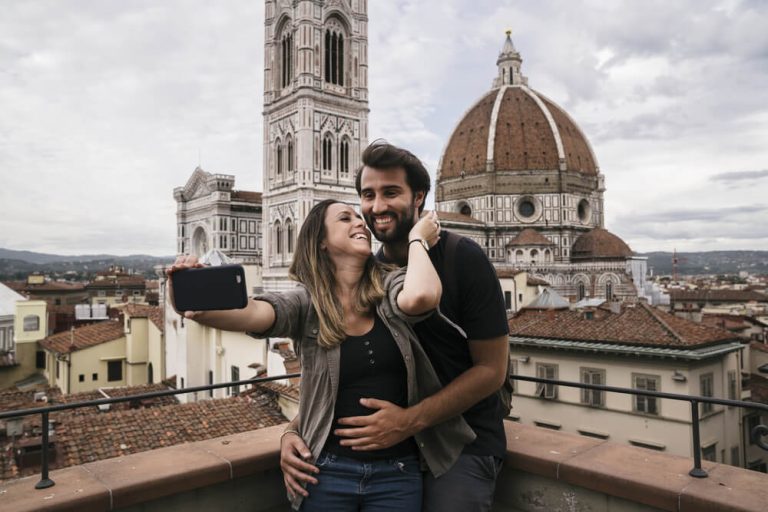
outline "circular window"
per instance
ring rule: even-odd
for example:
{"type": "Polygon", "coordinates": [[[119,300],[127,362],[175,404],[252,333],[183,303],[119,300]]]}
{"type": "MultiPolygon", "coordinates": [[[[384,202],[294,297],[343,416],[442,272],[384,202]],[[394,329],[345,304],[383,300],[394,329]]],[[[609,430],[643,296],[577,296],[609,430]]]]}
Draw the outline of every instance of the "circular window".
{"type": "Polygon", "coordinates": [[[518,202],[517,210],[520,217],[529,218],[533,216],[536,212],[536,208],[532,198],[524,198],[518,202]]]}
{"type": "Polygon", "coordinates": [[[582,223],[586,223],[590,221],[591,215],[591,208],[590,204],[586,199],[582,199],[578,204],[578,218],[582,223]]]}

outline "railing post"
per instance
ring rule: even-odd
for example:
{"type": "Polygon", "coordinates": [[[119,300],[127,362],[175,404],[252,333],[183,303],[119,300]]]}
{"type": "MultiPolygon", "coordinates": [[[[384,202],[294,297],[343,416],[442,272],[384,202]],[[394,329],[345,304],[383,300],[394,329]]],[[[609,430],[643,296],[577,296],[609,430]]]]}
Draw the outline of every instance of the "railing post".
{"type": "Polygon", "coordinates": [[[701,466],[701,449],[700,442],[699,419],[699,411],[698,406],[699,404],[697,400],[691,400],[692,433],[693,435],[693,448],[694,468],[690,470],[689,475],[698,478],[705,478],[709,475],[701,466]]]}
{"type": "Polygon", "coordinates": [[[41,460],[42,466],[41,479],[35,486],[36,489],[45,489],[54,486],[55,482],[49,478],[49,412],[43,412],[42,415],[42,462],[41,460]]]}

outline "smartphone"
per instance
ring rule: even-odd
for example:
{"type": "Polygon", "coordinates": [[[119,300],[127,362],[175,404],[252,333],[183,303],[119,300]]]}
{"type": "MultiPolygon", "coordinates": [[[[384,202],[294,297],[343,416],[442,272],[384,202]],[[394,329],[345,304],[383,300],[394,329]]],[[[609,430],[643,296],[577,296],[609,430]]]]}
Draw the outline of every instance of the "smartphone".
{"type": "Polygon", "coordinates": [[[241,265],[225,265],[219,266],[197,268],[181,270],[171,274],[174,298],[177,310],[182,312],[187,311],[200,311],[241,309],[247,306],[248,300],[244,270],[241,265]]]}

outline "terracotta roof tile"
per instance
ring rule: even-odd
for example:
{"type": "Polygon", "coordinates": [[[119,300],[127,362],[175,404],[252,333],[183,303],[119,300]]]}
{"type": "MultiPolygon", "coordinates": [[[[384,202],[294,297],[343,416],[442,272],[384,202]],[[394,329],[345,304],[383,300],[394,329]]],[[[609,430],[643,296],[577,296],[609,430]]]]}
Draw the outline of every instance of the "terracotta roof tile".
{"type": "Polygon", "coordinates": [[[730,302],[768,302],[768,295],[753,291],[735,290],[725,289],[719,290],[715,289],[685,290],[670,289],[669,293],[673,301],[694,301],[707,302],[711,301],[730,302]]]}
{"type": "Polygon", "coordinates": [[[90,282],[85,286],[87,289],[128,288],[141,288],[146,289],[146,282],[144,278],[139,276],[109,276],[101,279],[97,279],[90,282]]]}
{"type": "MultiPolygon", "coordinates": [[[[566,170],[591,175],[597,174],[597,167],[584,134],[565,112],[546,97],[535,91],[518,87],[510,87],[503,92],[496,121],[494,144],[492,151],[495,172],[531,170],[559,170],[558,150],[554,133],[543,110],[530,94],[537,96],[554,121],[563,145],[566,170]]],[[[493,107],[501,90],[495,89],[485,95],[467,111],[451,135],[441,160],[440,179],[458,178],[464,172],[465,176],[485,173],[488,150],[488,134],[492,119],[493,107]]]]}
{"type": "Polygon", "coordinates": [[[39,342],[43,348],[59,353],[66,353],[90,347],[121,338],[125,336],[122,322],[111,320],[101,322],[52,335],[44,339],[39,342]]]}
{"type": "Polygon", "coordinates": [[[506,246],[548,246],[555,245],[552,241],[547,238],[534,229],[530,228],[525,228],[514,238],[506,246]]]}
{"type": "MultiPolygon", "coordinates": [[[[16,389],[11,389],[0,391],[0,411],[6,412],[13,410],[18,410],[44,406],[46,402],[34,402],[34,396],[37,390],[24,391],[20,391],[16,389]]],[[[58,402],[61,396],[60,390],[56,387],[51,387],[44,390],[50,402],[58,402]]]]}
{"type": "MultiPolygon", "coordinates": [[[[282,395],[297,401],[299,400],[299,386],[293,385],[291,384],[287,385],[276,382],[263,382],[259,383],[255,383],[252,388],[258,392],[265,392],[277,395],[282,395]]],[[[252,392],[250,389],[246,393],[252,392]]]]}
{"type": "Polygon", "coordinates": [[[632,257],[633,253],[629,246],[620,238],[614,234],[602,228],[595,228],[578,237],[572,246],[571,253],[572,260],[587,259],[624,258],[632,257]]]}
{"type": "Polygon", "coordinates": [[[611,313],[609,309],[601,308],[595,310],[591,319],[587,319],[584,311],[572,310],[549,310],[545,311],[524,309],[512,318],[509,322],[511,336],[518,336],[612,343],[624,343],[632,345],[683,347],[690,347],[735,340],[735,335],[725,330],[707,326],[677,317],[642,303],[631,306],[624,305],[620,313],[611,313]]]}
{"type": "Polygon", "coordinates": [[[164,329],[164,313],[163,308],[156,306],[152,306],[132,303],[123,307],[123,311],[130,317],[143,318],[148,318],[162,333],[164,329]]]}
{"type": "Polygon", "coordinates": [[[279,411],[274,398],[261,394],[254,399],[250,397],[236,397],[157,407],[117,411],[103,414],[77,415],[61,418],[61,423],[56,428],[60,458],[56,465],[64,467],[155,449],[166,446],[209,439],[280,424],[288,421],[279,411]]]}
{"type": "Polygon", "coordinates": [[[520,269],[496,268],[496,273],[498,278],[512,278],[524,271],[520,269]]]}
{"type": "Polygon", "coordinates": [[[257,203],[262,204],[262,192],[244,191],[232,191],[231,196],[231,200],[237,200],[246,202],[257,203]]]}
{"type": "MultiPolygon", "coordinates": [[[[101,388],[104,394],[97,390],[85,392],[62,395],[56,400],[59,403],[72,403],[89,401],[112,397],[112,398],[143,394],[171,389],[168,385],[160,383],[135,386],[127,386],[108,388],[101,388]]],[[[116,411],[132,409],[139,407],[154,407],[177,404],[179,403],[178,399],[173,395],[164,396],[140,399],[138,402],[123,402],[110,404],[110,411],[116,411]]],[[[96,406],[74,409],[65,413],[67,414],[101,414],[96,406]]]]}

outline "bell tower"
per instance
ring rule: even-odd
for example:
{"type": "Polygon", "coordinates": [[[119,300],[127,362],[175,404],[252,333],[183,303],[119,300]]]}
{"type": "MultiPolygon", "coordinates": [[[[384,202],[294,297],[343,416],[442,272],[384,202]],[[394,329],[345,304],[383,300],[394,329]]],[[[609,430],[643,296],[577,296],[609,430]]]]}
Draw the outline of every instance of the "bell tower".
{"type": "Polygon", "coordinates": [[[292,287],[287,278],[299,229],[312,206],[323,199],[331,198],[357,205],[359,201],[354,186],[354,174],[368,138],[367,0],[265,0],[265,49],[263,131],[263,235],[264,239],[263,272],[265,289],[277,291],[292,287]]]}

